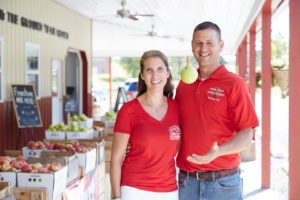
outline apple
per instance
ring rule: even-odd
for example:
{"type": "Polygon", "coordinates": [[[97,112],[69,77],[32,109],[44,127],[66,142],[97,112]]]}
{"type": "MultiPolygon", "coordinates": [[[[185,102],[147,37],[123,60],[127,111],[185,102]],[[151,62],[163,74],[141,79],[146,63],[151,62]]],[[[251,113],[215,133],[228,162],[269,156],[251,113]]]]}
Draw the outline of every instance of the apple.
{"type": "Polygon", "coordinates": [[[48,144],[47,146],[47,150],[54,150],[54,144],[48,144]]]}
{"type": "Polygon", "coordinates": [[[61,169],[62,167],[62,165],[58,162],[52,162],[50,166],[50,170],[54,172],[55,172],[61,169]]]}
{"type": "Polygon", "coordinates": [[[71,118],[71,120],[75,122],[79,121],[79,117],[77,115],[73,115],[71,118]]]}
{"type": "Polygon", "coordinates": [[[26,163],[26,160],[24,156],[20,155],[16,158],[17,161],[21,161],[26,163]]]}
{"type": "Polygon", "coordinates": [[[194,82],[195,82],[198,77],[198,73],[196,69],[197,68],[195,68],[191,66],[187,66],[183,68],[182,68],[180,72],[181,79],[184,83],[189,84],[193,83],[194,82]]]}
{"type": "Polygon", "coordinates": [[[36,142],[37,146],[37,149],[45,149],[46,147],[46,146],[42,141],[38,141],[36,142]]]}
{"type": "Polygon", "coordinates": [[[105,118],[110,121],[112,121],[116,120],[116,113],[114,112],[106,112],[105,114],[105,118]]]}
{"type": "Polygon", "coordinates": [[[16,160],[18,159],[11,161],[10,165],[14,168],[18,170],[22,168],[24,164],[25,165],[27,163],[21,160],[16,160]]]}
{"type": "Polygon", "coordinates": [[[53,147],[54,150],[61,150],[63,148],[62,144],[55,143],[53,147]]]}
{"type": "Polygon", "coordinates": [[[73,146],[80,146],[80,143],[77,141],[73,141],[73,146]]]}
{"type": "Polygon", "coordinates": [[[11,162],[11,158],[7,156],[0,156],[0,165],[7,164],[9,164],[11,162]]]}
{"type": "Polygon", "coordinates": [[[28,148],[32,150],[34,150],[38,149],[38,144],[37,143],[33,141],[29,141],[27,145],[28,148]]]}
{"type": "Polygon", "coordinates": [[[13,167],[12,167],[8,170],[11,172],[17,172],[18,169],[17,169],[13,167]]]}
{"type": "Polygon", "coordinates": [[[40,163],[38,162],[36,163],[31,164],[32,169],[34,169],[38,170],[44,166],[40,163]]]}
{"type": "Polygon", "coordinates": [[[79,117],[80,122],[81,121],[85,121],[89,119],[88,118],[85,114],[80,114],[79,117]]]}
{"type": "Polygon", "coordinates": [[[49,173],[50,171],[49,167],[47,167],[46,165],[38,169],[38,172],[41,173],[49,173]]]}
{"type": "Polygon", "coordinates": [[[5,172],[10,170],[11,166],[9,163],[4,163],[3,165],[2,163],[1,171],[5,172]]]}
{"type": "Polygon", "coordinates": [[[26,164],[22,166],[21,171],[24,172],[31,172],[32,171],[32,167],[30,165],[26,164]]]}

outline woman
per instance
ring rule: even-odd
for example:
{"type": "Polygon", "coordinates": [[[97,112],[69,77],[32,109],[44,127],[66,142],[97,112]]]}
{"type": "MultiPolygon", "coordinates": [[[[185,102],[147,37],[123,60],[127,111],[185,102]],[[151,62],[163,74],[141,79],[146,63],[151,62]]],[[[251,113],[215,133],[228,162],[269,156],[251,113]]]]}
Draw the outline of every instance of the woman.
{"type": "Polygon", "coordinates": [[[179,126],[179,117],[177,105],[175,101],[171,99],[173,95],[173,86],[171,82],[172,77],[169,68],[167,58],[164,54],[156,50],[152,50],[144,53],[140,62],[140,71],[138,85],[138,93],[136,98],[124,104],[118,113],[114,129],[115,134],[113,140],[111,166],[111,173],[112,199],[131,200],[136,200],[140,199],[147,200],[152,200],[156,199],[165,200],[177,200],[178,198],[174,158],[177,153],[181,132],[179,126]],[[130,151],[124,159],[124,155],[128,142],[130,145],[130,151]]]}

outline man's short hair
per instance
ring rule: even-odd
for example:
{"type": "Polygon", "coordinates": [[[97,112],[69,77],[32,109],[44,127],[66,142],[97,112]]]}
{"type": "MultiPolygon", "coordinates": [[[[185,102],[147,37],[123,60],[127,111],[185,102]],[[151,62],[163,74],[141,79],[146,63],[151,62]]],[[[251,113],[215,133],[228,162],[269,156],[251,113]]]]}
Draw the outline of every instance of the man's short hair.
{"type": "Polygon", "coordinates": [[[211,29],[216,31],[219,37],[219,40],[221,40],[221,31],[218,25],[214,23],[209,21],[204,21],[206,22],[203,22],[197,25],[194,29],[193,36],[193,40],[194,38],[194,34],[198,31],[207,29],[211,29]]]}

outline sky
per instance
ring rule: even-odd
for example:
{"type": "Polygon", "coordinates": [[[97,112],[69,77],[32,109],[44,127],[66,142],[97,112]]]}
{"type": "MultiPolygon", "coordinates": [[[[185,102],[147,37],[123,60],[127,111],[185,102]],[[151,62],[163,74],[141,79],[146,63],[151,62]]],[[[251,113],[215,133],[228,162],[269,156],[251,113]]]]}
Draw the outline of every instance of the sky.
{"type": "Polygon", "coordinates": [[[289,38],[289,8],[287,5],[283,10],[279,11],[280,12],[276,15],[274,17],[272,20],[272,34],[280,33],[287,41],[289,38]]]}

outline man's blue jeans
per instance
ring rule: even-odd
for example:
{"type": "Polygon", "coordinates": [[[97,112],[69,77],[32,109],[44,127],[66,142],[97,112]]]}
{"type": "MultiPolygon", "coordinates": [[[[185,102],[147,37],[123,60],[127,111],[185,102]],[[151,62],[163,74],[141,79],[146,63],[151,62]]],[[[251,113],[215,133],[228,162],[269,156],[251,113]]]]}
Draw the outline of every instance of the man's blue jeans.
{"type": "Polygon", "coordinates": [[[178,182],[179,186],[179,200],[243,200],[243,181],[241,177],[239,172],[235,174],[227,176],[222,177],[214,180],[199,180],[186,174],[179,172],[178,182]]]}

